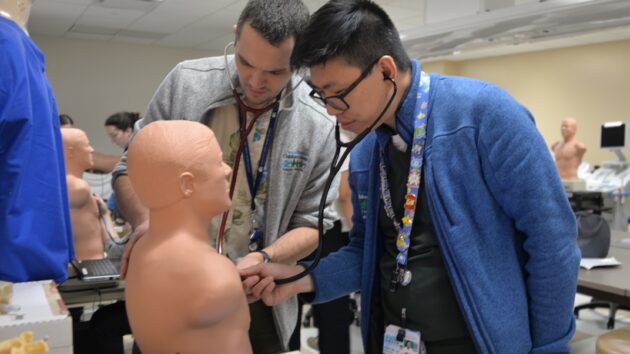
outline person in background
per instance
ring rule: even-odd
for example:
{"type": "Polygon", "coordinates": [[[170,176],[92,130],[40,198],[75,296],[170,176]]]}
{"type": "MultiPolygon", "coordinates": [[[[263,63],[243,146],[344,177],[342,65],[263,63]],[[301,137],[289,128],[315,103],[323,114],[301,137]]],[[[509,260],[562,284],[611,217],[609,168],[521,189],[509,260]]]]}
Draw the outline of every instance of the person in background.
{"type": "MultiPolygon", "coordinates": [[[[308,9],[301,0],[251,0],[246,3],[237,22],[233,55],[205,58],[180,62],[164,79],[135,128],[139,131],[152,121],[182,119],[202,122],[213,130],[224,154],[224,159],[235,175],[231,207],[228,213],[214,218],[209,231],[210,243],[217,244],[217,239],[224,239],[223,252],[241,268],[269,261],[292,264],[313,252],[318,242],[318,214],[319,204],[335,149],[334,120],[308,97],[308,88],[290,66],[290,57],[296,37],[308,21],[308,9]],[[243,138],[240,123],[251,128],[251,133],[243,138]]],[[[243,280],[243,287],[249,301],[252,323],[249,331],[254,354],[275,353],[299,348],[290,348],[289,341],[299,322],[297,296],[278,306],[269,307],[251,294],[251,288],[261,280],[255,276],[243,280]]],[[[132,258],[133,242],[146,232],[148,221],[147,209],[139,202],[126,174],[126,158],[124,154],[114,172],[113,184],[119,208],[124,216],[135,228],[135,234],[127,249],[132,258]]],[[[324,217],[325,229],[331,229],[335,214],[329,207],[337,197],[338,183],[337,178],[331,186],[324,217]]],[[[121,274],[125,273],[126,267],[123,259],[121,274]]]]}
{"type": "Polygon", "coordinates": [[[126,149],[133,134],[135,123],[141,118],[138,112],[134,112],[120,111],[108,117],[105,122],[105,129],[112,142],[119,147],[123,149],[126,149]]]}
{"type": "Polygon", "coordinates": [[[577,180],[578,176],[577,171],[583,157],[587,150],[585,144],[577,140],[575,136],[577,131],[577,120],[571,117],[567,117],[562,121],[561,128],[561,134],[564,140],[555,142],[551,147],[554,156],[556,167],[562,180],[577,180]]]}
{"type": "MultiPolygon", "coordinates": [[[[107,133],[113,143],[122,149],[126,149],[132,137],[135,123],[140,119],[139,113],[135,112],[121,111],[111,115],[107,118],[104,125],[107,133]]],[[[117,207],[115,192],[113,192],[108,199],[107,204],[108,207],[117,218],[122,218],[117,207]]],[[[119,158],[115,160],[118,162],[119,158]]]]}
{"type": "Polygon", "coordinates": [[[70,127],[74,127],[74,121],[69,115],[65,114],[61,114],[59,115],[60,127],[63,128],[70,127]]]}
{"type": "Polygon", "coordinates": [[[19,282],[53,279],[58,283],[65,281],[68,275],[68,264],[74,254],[63,151],[56,100],[46,74],[44,55],[29,36],[26,26],[32,5],[32,0],[0,0],[0,208],[0,281],[19,282]]]}
{"type": "MultiPolygon", "coordinates": [[[[412,344],[415,353],[568,353],[575,328],[573,309],[580,257],[575,218],[551,157],[529,111],[498,86],[478,80],[424,73],[419,61],[408,58],[398,32],[386,12],[371,0],[332,0],[317,10],[296,42],[291,64],[297,67],[310,67],[311,96],[335,115],[340,126],[355,133],[373,129],[352,153],[349,182],[352,190],[353,222],[349,245],[323,259],[312,274],[291,284],[260,286],[252,291],[271,306],[296,293],[310,293],[304,297],[318,303],[361,289],[361,328],[366,353],[395,353],[402,344],[412,344]]],[[[282,278],[302,271],[305,266],[268,263],[240,271],[242,276],[282,278]]]]}

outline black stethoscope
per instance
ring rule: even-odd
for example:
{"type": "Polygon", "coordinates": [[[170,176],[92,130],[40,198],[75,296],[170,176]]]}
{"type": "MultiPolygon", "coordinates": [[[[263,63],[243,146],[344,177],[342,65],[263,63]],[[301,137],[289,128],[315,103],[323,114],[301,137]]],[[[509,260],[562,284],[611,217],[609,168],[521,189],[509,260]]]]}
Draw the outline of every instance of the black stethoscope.
{"type": "Polygon", "coordinates": [[[322,243],[324,235],[323,216],[329,190],[335,177],[340,170],[344,162],[354,147],[366,137],[372,130],[385,114],[391,105],[397,93],[397,85],[395,81],[384,74],[384,80],[390,81],[394,85],[394,90],[387,103],[382,111],[369,127],[349,142],[341,142],[339,124],[337,123],[335,127],[335,135],[336,145],[335,154],[331,163],[329,175],[325,184],[319,206],[318,215],[318,230],[319,234],[318,241],[318,246],[312,263],[301,272],[290,277],[273,280],[276,284],[281,285],[296,281],[308,275],[313,271],[320,261],[322,249],[322,243]],[[339,157],[342,148],[345,148],[344,153],[339,157]]]}
{"type": "MultiPolygon", "coordinates": [[[[335,137],[336,143],[335,154],[331,163],[329,175],[326,181],[318,209],[318,246],[312,263],[301,272],[290,277],[273,280],[276,284],[281,285],[296,281],[311,273],[318,264],[321,257],[324,228],[323,223],[327,197],[331,186],[335,177],[338,173],[353,148],[368,135],[384,115],[391,105],[397,93],[397,85],[395,81],[384,74],[384,80],[389,81],[393,84],[394,90],[383,110],[373,122],[371,125],[349,142],[342,142],[340,137],[339,124],[337,123],[335,129],[335,137]],[[345,149],[344,153],[340,156],[341,149],[345,149]]],[[[234,98],[239,106],[239,110],[242,117],[246,117],[246,112],[251,112],[254,116],[250,124],[242,124],[240,129],[241,137],[234,164],[230,185],[230,190],[229,195],[231,200],[234,192],[238,168],[245,143],[257,119],[265,112],[274,108],[284,99],[291,95],[294,91],[304,80],[303,78],[290,90],[283,95],[278,95],[275,101],[264,107],[259,109],[250,107],[243,101],[234,84],[232,81],[227,54],[228,48],[234,45],[234,42],[229,42],[224,49],[224,59],[230,85],[234,98]]],[[[219,254],[223,254],[223,248],[225,228],[229,211],[224,212],[220,226],[216,244],[216,248],[219,254]]]]}

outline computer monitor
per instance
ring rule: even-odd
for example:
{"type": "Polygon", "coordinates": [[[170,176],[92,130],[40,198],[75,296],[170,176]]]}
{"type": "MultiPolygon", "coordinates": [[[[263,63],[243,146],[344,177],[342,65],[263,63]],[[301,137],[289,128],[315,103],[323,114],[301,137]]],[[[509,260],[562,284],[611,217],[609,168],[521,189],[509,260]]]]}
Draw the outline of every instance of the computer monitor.
{"type": "Polygon", "coordinates": [[[625,157],[621,151],[626,145],[626,123],[622,121],[618,121],[616,122],[607,122],[601,125],[600,146],[603,149],[608,149],[613,150],[618,157],[620,161],[626,161],[625,157]]]}
{"type": "Polygon", "coordinates": [[[625,148],[626,142],[626,123],[619,121],[617,122],[609,122],[602,124],[601,128],[601,132],[600,147],[603,149],[621,149],[625,148]]]}

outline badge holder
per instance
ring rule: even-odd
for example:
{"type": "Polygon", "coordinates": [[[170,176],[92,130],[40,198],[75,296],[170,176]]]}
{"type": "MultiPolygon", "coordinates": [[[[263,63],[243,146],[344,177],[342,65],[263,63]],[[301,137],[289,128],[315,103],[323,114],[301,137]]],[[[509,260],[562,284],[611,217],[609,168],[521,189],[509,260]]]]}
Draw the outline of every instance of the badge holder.
{"type": "Polygon", "coordinates": [[[261,229],[257,227],[254,216],[252,216],[252,227],[250,232],[248,248],[250,252],[254,252],[259,251],[263,249],[263,233],[261,229]]]}
{"type": "Polygon", "coordinates": [[[421,335],[419,331],[412,330],[404,328],[406,320],[406,308],[403,308],[401,321],[402,326],[403,327],[391,324],[386,327],[383,345],[383,354],[426,354],[426,349],[421,340],[421,335]]]}

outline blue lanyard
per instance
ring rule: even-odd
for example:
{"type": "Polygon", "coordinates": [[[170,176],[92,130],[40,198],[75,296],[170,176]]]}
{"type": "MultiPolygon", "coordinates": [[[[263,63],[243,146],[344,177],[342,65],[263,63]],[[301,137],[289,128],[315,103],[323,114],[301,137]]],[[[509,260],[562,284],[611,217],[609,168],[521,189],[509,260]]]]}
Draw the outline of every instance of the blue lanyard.
{"type": "MultiPolygon", "coordinates": [[[[255,181],[253,174],[250,153],[248,145],[248,137],[241,134],[241,139],[244,139],[243,146],[243,155],[249,189],[251,196],[251,209],[253,212],[256,208],[255,203],[255,198],[261,183],[271,142],[273,139],[273,133],[277,116],[279,111],[279,104],[276,104],[273,109],[271,115],[267,132],[259,160],[257,172],[255,181]]],[[[239,119],[241,132],[243,132],[246,126],[246,116],[245,118],[239,108],[239,119]]]]}
{"type": "Polygon", "coordinates": [[[381,194],[383,201],[386,214],[392,221],[396,229],[397,233],[396,245],[399,252],[396,258],[397,266],[392,281],[398,284],[408,285],[411,274],[406,269],[408,258],[408,252],[410,245],[410,235],[414,219],[421,181],[421,175],[423,163],[423,150],[426,139],[426,126],[428,119],[428,101],[430,82],[430,76],[422,71],[420,75],[418,94],[414,114],[415,117],[413,139],[410,164],[407,185],[407,192],[405,196],[404,213],[402,220],[402,225],[396,219],[393,208],[382,148],[380,151],[380,160],[379,165],[381,185],[381,194]]]}

